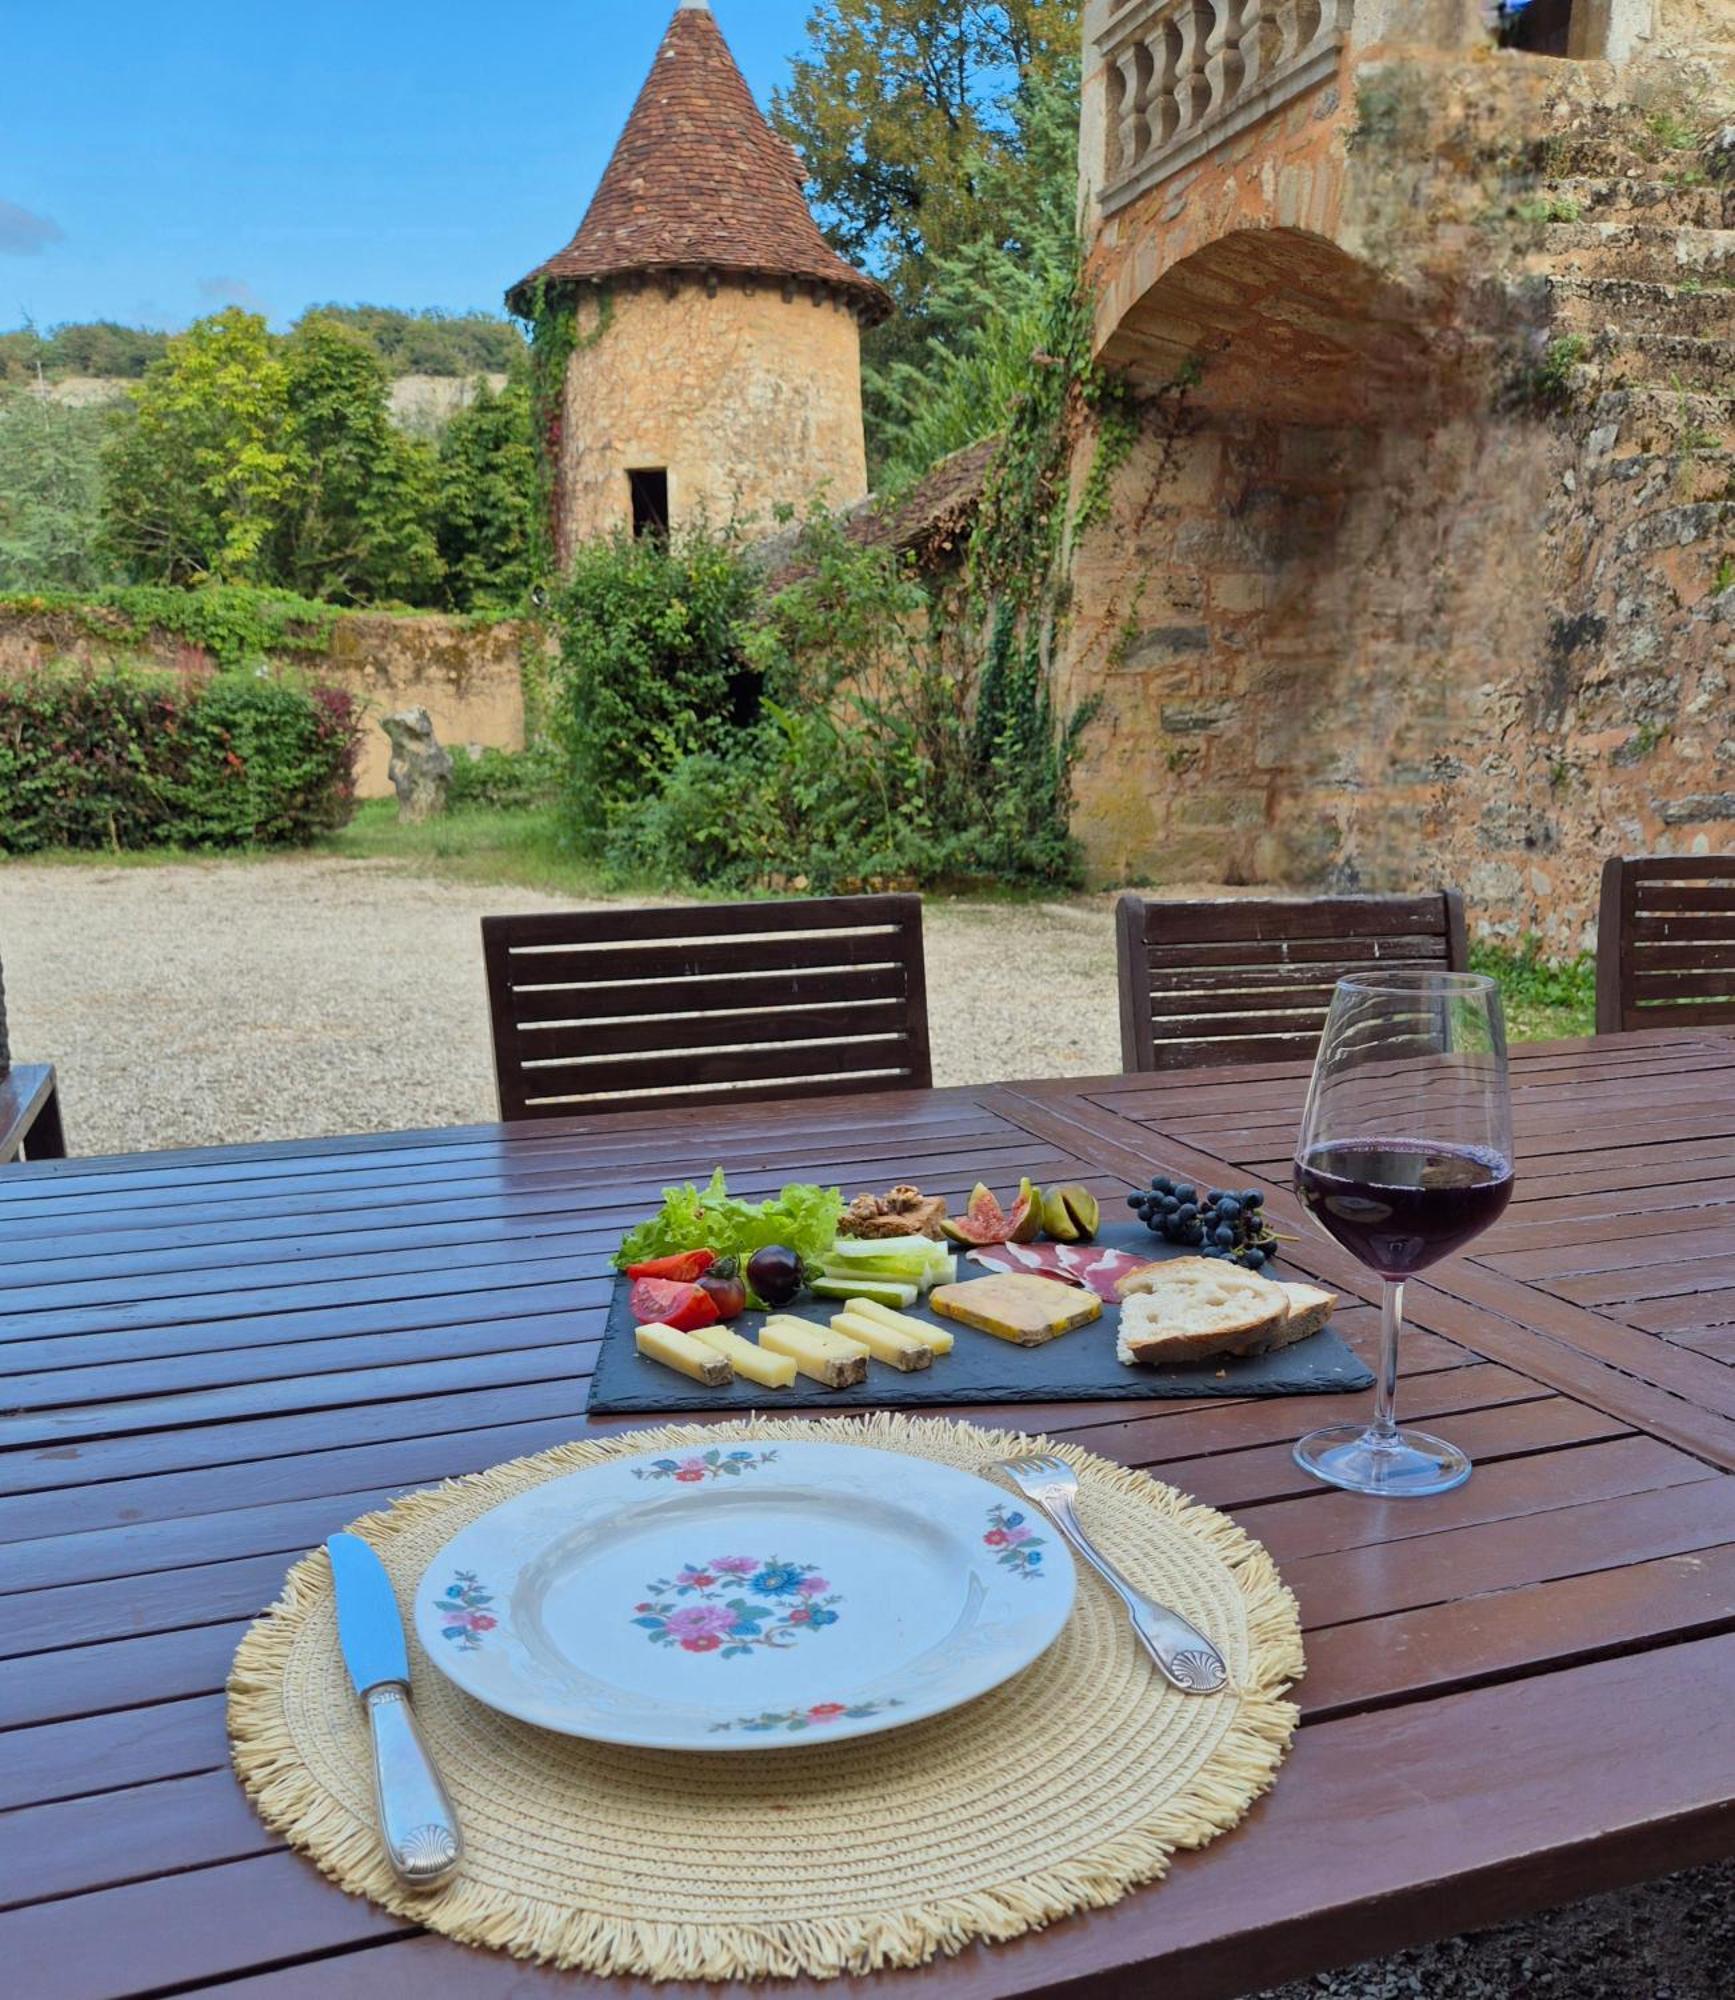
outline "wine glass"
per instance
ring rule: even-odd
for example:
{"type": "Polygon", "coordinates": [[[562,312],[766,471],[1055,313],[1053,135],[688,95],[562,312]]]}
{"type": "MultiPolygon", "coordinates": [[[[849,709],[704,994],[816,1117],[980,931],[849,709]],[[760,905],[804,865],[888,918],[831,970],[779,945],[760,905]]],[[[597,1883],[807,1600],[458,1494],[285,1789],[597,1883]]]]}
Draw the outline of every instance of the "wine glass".
{"type": "Polygon", "coordinates": [[[1336,987],[1318,1052],[1296,1149],[1293,1185],[1317,1224],[1383,1280],[1381,1347],[1372,1424],[1331,1426],[1300,1439],[1294,1454],[1301,1468],[1339,1487],[1384,1498],[1442,1493],[1467,1480],[1472,1463],[1461,1449],[1433,1435],[1396,1426],[1396,1394],[1405,1279],[1464,1245],[1499,1219],[1512,1193],[1513,1177],[1508,1059],[1500,994],[1494,980],[1480,975],[1413,969],[1344,977],[1336,987]]]}

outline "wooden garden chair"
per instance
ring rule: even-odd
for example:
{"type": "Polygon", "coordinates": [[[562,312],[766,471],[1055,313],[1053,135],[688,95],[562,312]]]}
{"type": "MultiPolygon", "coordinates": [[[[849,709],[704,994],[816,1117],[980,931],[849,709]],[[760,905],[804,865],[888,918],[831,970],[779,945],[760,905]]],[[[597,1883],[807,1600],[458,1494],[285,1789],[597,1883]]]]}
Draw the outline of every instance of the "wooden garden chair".
{"type": "Polygon", "coordinates": [[[1123,1069],[1128,1073],[1314,1057],[1337,979],[1351,973],[1400,968],[1467,970],[1468,946],[1462,899],[1456,891],[1414,896],[1354,896],[1275,900],[1162,901],[1124,894],[1116,912],[1123,1069]]]}
{"type": "Polygon", "coordinates": [[[1597,948],[1597,1033],[1602,1034],[1654,1028],[1727,1027],[1735,1023],[1735,855],[1717,857],[1609,859],[1603,870],[1597,948]]]}
{"type": "Polygon", "coordinates": [[[885,895],[483,919],[482,929],[501,1116],[506,1121],[927,1087],[931,1082],[920,897],[885,895]]]}
{"type": "Polygon", "coordinates": [[[55,1073],[52,1065],[15,1065],[10,1061],[3,983],[0,979],[0,1167],[23,1158],[30,1160],[66,1157],[66,1148],[55,1073]]]}

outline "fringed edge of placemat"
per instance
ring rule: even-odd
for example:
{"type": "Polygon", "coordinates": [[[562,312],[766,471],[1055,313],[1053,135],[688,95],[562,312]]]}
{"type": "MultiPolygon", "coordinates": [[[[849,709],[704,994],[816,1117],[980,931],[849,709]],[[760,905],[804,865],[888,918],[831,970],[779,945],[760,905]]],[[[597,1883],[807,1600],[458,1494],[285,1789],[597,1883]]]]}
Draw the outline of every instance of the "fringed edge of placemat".
{"type": "Polygon", "coordinates": [[[359,1532],[392,1531],[463,1492],[499,1502],[556,1477],[617,1456],[722,1441],[831,1441],[910,1450],[917,1430],[940,1427],[971,1442],[970,1456],[986,1459],[1033,1448],[1053,1452],[1124,1492],[1135,1494],[1198,1536],[1224,1561],[1242,1593],[1248,1618],[1249,1660],[1236,1717],[1204,1768],[1151,1819],[1066,1864],[990,1889],[872,1916],[700,1927],[533,1909],[519,1896],[481,1888],[463,1877],[431,1896],[406,1889],[385,1860],[374,1824],[358,1820],[311,1778],[284,1723],[279,1692],[302,1613],[330,1592],[330,1566],[322,1548],[292,1565],[279,1600],[247,1631],[228,1678],[228,1724],[235,1771],[263,1819],[341,1888],[458,1941],[564,1969],[665,1981],[822,1977],[915,1967],[979,1941],[1003,1943],[1080,1912],[1108,1907],[1133,1889],[1163,1878],[1174,1852],[1197,1848],[1234,1827],[1272,1783],[1297,1727],[1300,1712],[1282,1696],[1305,1671],[1299,1608],[1268,1553],[1227,1517],[1159,1481],[1060,1440],[929,1417],[877,1413],[859,1418],[755,1418],[721,1424],[665,1426],[562,1446],[412,1494],[351,1524],[359,1532]]]}

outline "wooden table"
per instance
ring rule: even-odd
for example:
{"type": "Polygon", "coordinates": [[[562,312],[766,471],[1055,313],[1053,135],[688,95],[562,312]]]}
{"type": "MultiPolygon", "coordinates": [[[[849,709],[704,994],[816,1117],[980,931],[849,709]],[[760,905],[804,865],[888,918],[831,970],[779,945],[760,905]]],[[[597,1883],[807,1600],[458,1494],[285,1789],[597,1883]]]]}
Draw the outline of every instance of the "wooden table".
{"type": "MultiPolygon", "coordinates": [[[[879,1188],[900,1177],[958,1196],[975,1180],[1086,1178],[1109,1197],[1158,1168],[1270,1185],[1277,1216],[1304,1072],[1287,1067],[1009,1087],[42,1164],[0,1174],[0,1597],[0,1967],[20,2000],[210,1991],[257,2000],[595,1995],[626,1989],[464,1951],[334,1890],[259,1824],[227,1769],[221,1688],[234,1646],[297,1553],[393,1495],[576,1435],[615,1241],[666,1180],[726,1164],[734,1185],[764,1191],[795,1175],[879,1188]]],[[[1304,1730],[1274,1791],[1233,1835],[1177,1863],[1167,1884],[1008,1947],[975,1949],[923,1972],[834,1985],[851,1996],[1224,1995],[1735,1851],[1735,1040],[1657,1033],[1523,1051],[1516,1065],[1521,1180],[1509,1218],[1473,1252],[1413,1286],[1403,1408],[1468,1446],[1480,1468],[1468,1486],[1437,1501],[1381,1504],[1306,1486],[1288,1457],[1296,1433],[1347,1408],[1342,1399],[1021,1407],[1017,1419],[1153,1470],[1234,1513],[1281,1561],[1309,1627],[1304,1730]]],[[[1293,1263],[1365,1299],[1367,1277],[1311,1233],[1293,1263]]],[[[1370,1353],[1377,1315],[1356,1303],[1338,1324],[1370,1353]]]]}

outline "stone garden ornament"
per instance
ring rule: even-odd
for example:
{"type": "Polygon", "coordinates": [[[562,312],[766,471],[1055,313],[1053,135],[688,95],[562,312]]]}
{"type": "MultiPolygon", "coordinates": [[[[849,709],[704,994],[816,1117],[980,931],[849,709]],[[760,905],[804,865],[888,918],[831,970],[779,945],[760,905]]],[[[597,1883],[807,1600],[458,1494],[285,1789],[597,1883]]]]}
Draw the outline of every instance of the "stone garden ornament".
{"type": "Polygon", "coordinates": [[[388,774],[399,801],[399,822],[423,822],[445,811],[454,768],[451,756],[437,741],[432,720],[425,707],[415,707],[387,716],[381,725],[393,745],[388,774]]]}

